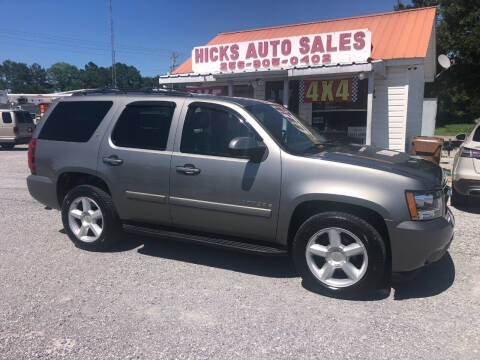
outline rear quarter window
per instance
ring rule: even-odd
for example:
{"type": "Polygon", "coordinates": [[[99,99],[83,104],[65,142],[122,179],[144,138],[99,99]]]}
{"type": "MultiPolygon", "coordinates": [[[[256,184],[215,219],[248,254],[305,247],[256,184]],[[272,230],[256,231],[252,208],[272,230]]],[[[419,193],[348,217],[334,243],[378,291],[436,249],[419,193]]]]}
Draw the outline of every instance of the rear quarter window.
{"type": "Polygon", "coordinates": [[[113,104],[113,101],[67,101],[58,103],[47,119],[39,135],[39,139],[59,141],[76,142],[87,142],[91,137],[113,104]]]}

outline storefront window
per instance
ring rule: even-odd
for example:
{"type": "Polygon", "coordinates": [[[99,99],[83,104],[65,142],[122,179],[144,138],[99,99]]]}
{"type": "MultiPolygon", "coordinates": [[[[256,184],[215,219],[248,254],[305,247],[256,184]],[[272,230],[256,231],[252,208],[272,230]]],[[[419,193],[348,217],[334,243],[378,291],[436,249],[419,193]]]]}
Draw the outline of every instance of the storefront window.
{"type": "Polygon", "coordinates": [[[254,97],[254,91],[253,86],[249,85],[234,85],[233,88],[233,96],[237,97],[252,98],[254,97]]]}
{"type": "Polygon", "coordinates": [[[360,80],[357,78],[347,78],[343,79],[311,80],[302,80],[299,87],[300,91],[300,101],[312,103],[312,127],[329,138],[347,142],[364,143],[366,135],[367,99],[368,80],[360,80]]]}
{"type": "MultiPolygon", "coordinates": [[[[283,95],[284,81],[269,81],[266,83],[265,94],[265,100],[277,103],[283,105],[283,95]]],[[[289,95],[288,108],[293,114],[298,114],[299,108],[299,93],[298,88],[299,80],[290,80],[289,83],[289,95]]]]}

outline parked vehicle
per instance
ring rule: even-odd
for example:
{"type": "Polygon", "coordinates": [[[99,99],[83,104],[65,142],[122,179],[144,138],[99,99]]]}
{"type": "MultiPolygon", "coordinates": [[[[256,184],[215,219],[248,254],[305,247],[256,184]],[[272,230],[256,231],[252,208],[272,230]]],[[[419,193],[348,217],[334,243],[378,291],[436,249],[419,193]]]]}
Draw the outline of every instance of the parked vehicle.
{"type": "Polygon", "coordinates": [[[453,237],[454,219],[446,204],[449,192],[442,169],[435,164],[398,152],[361,145],[339,145],[326,141],[316,132],[301,122],[281,105],[250,99],[195,95],[168,91],[162,94],[152,95],[138,93],[78,95],[63,99],[52,105],[36,130],[29,147],[29,165],[32,173],[27,180],[30,194],[43,204],[61,210],[63,223],[68,236],[78,247],[89,250],[103,250],[119,239],[119,230],[162,236],[256,253],[275,255],[290,254],[300,274],[306,282],[331,295],[348,296],[376,288],[394,272],[409,272],[439,259],[446,251],[453,237]]]}
{"type": "Polygon", "coordinates": [[[470,198],[480,198],[480,125],[479,123],[468,137],[464,134],[457,135],[456,139],[463,142],[455,157],[453,166],[452,181],[452,205],[464,205],[468,202],[470,198]]]}
{"type": "Polygon", "coordinates": [[[20,110],[0,109],[0,115],[1,119],[0,124],[0,146],[4,149],[9,150],[13,149],[15,145],[22,144],[27,144],[30,140],[35,126],[32,120],[30,113],[20,110]]]}

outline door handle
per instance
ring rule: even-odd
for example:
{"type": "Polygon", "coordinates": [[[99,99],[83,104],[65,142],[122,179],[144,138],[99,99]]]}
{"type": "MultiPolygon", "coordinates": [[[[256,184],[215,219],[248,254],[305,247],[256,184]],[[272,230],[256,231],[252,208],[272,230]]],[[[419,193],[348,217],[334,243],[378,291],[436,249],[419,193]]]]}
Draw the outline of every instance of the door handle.
{"type": "Polygon", "coordinates": [[[123,160],[119,158],[115,155],[110,155],[112,156],[105,157],[103,158],[103,162],[106,164],[114,166],[118,166],[122,164],[123,164],[123,160]]]}
{"type": "Polygon", "coordinates": [[[177,172],[182,173],[186,175],[197,175],[202,171],[194,166],[195,165],[190,164],[186,164],[183,166],[177,166],[176,169],[177,172]]]}

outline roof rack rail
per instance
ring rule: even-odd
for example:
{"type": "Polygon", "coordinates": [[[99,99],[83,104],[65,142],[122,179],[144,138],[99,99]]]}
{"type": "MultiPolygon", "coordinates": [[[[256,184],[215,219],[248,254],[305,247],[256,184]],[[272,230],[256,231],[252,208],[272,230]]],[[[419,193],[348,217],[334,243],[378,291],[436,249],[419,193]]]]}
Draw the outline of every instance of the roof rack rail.
{"type": "Polygon", "coordinates": [[[72,93],[72,96],[82,96],[100,94],[156,94],[160,95],[181,96],[193,96],[192,94],[184,91],[172,89],[158,88],[127,89],[103,88],[97,89],[88,89],[76,91],[72,93]]]}

